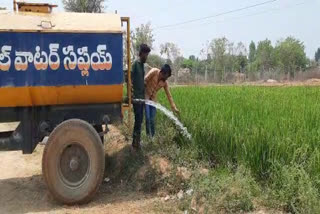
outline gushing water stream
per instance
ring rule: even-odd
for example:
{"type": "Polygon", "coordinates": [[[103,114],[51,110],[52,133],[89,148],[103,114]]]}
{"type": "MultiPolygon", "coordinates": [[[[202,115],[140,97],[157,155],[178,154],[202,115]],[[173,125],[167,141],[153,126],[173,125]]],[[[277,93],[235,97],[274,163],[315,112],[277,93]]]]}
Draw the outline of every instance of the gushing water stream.
{"type": "Polygon", "coordinates": [[[178,119],[173,113],[160,104],[149,100],[139,99],[134,99],[133,102],[136,103],[144,103],[152,106],[158,109],[164,113],[169,119],[171,119],[180,130],[180,131],[187,139],[191,140],[192,138],[191,134],[189,133],[187,129],[178,119]]]}

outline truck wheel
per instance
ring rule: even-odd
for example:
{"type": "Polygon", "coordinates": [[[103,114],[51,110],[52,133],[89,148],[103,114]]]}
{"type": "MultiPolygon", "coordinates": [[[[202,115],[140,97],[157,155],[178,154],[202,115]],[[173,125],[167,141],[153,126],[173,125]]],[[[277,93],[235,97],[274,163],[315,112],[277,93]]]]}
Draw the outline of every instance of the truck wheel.
{"type": "Polygon", "coordinates": [[[94,128],[88,123],[84,121],[76,119],[72,119],[64,122],[57,126],[50,135],[43,154],[42,167],[43,175],[49,190],[55,199],[65,204],[81,204],[89,202],[94,196],[103,180],[105,165],[104,151],[98,134],[94,128]]]}

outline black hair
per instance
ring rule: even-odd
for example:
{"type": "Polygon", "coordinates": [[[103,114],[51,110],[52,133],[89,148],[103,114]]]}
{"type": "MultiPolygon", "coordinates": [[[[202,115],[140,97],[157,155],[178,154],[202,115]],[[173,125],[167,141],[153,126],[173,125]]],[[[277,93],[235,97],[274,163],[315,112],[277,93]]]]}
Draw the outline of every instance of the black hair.
{"type": "Polygon", "coordinates": [[[161,72],[168,75],[168,77],[170,77],[172,72],[170,65],[166,64],[164,64],[161,69],[161,72]]]}
{"type": "Polygon", "coordinates": [[[145,44],[141,44],[139,50],[139,55],[141,55],[143,53],[150,53],[151,51],[151,50],[149,46],[145,44]]]}

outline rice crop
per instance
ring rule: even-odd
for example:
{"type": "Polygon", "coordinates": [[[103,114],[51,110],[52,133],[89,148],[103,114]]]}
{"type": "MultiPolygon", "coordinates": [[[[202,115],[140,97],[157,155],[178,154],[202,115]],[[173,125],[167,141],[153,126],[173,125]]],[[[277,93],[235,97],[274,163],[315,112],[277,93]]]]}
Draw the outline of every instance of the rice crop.
{"type": "MultiPolygon", "coordinates": [[[[198,150],[201,156],[219,165],[230,164],[243,164],[250,168],[252,172],[260,178],[268,178],[275,170],[276,166],[299,165],[315,180],[319,180],[320,170],[320,88],[316,87],[273,87],[233,86],[211,87],[196,87],[177,87],[171,89],[175,102],[181,113],[180,118],[192,135],[194,147],[198,150]]],[[[163,92],[160,97],[159,102],[169,105],[163,92]]],[[[166,119],[160,115],[158,119],[166,119]]]]}

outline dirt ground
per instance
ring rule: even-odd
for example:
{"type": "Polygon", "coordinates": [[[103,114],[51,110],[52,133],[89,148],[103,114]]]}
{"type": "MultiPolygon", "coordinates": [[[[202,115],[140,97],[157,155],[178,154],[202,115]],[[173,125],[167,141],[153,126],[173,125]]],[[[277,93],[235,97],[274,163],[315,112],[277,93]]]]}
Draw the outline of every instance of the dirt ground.
{"type": "MultiPolygon", "coordinates": [[[[67,206],[57,203],[51,196],[47,189],[41,174],[41,159],[44,146],[38,145],[33,154],[29,155],[22,155],[22,151],[4,152],[0,152],[0,213],[64,213],[68,214],[85,213],[108,213],[112,214],[131,213],[179,213],[173,202],[166,202],[155,193],[145,193],[140,191],[130,190],[115,184],[112,179],[108,182],[104,181],[100,187],[99,191],[93,201],[86,205],[76,206],[67,206]]],[[[117,129],[111,128],[107,142],[105,146],[106,153],[106,157],[110,154],[129,146],[117,129]]],[[[107,178],[110,171],[107,167],[106,173],[107,178]]]]}

